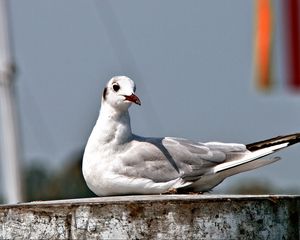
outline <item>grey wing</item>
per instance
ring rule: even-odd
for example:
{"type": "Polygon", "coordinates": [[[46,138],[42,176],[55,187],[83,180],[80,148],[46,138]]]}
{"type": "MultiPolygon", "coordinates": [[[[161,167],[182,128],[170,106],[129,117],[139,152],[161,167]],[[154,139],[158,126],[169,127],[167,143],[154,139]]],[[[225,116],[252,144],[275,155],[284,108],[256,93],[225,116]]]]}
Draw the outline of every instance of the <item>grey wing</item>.
{"type": "Polygon", "coordinates": [[[245,145],[239,144],[227,144],[215,142],[207,143],[201,143],[181,138],[173,138],[169,137],[163,138],[144,138],[135,136],[135,138],[129,145],[116,166],[116,171],[127,176],[137,178],[145,178],[150,179],[154,182],[166,182],[178,179],[183,179],[182,184],[195,181],[212,168],[217,165],[235,158],[239,155],[244,153],[246,149],[245,145]]]}
{"type": "Polygon", "coordinates": [[[154,182],[166,182],[174,180],[180,178],[180,172],[173,158],[168,154],[167,150],[163,147],[161,139],[150,138],[140,138],[140,137],[132,141],[124,152],[124,153],[120,155],[114,170],[120,174],[133,178],[143,178],[150,179],[154,182]]]}
{"type": "Polygon", "coordinates": [[[199,179],[203,175],[211,172],[211,169],[219,164],[226,162],[235,160],[240,158],[249,152],[243,144],[232,143],[210,142],[204,143],[193,141],[181,138],[174,138],[168,137],[163,140],[164,147],[165,146],[178,164],[184,167],[184,172],[182,178],[186,181],[194,181],[199,179]]]}

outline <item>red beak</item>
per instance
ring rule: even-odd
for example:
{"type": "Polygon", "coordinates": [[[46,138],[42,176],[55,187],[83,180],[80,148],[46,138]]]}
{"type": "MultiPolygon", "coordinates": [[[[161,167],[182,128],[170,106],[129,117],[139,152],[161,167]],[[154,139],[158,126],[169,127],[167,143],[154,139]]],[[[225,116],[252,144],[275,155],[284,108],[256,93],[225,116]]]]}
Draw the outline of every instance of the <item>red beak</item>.
{"type": "Polygon", "coordinates": [[[124,96],[125,98],[125,100],[130,101],[136,104],[141,105],[141,102],[139,98],[134,94],[133,94],[129,96],[124,96]]]}

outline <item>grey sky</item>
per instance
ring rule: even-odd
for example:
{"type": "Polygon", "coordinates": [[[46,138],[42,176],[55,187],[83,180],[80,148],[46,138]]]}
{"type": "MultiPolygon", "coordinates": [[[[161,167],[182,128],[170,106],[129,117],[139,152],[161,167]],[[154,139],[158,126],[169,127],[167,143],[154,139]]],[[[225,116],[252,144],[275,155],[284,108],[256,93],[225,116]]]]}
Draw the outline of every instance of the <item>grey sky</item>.
{"type": "MultiPolygon", "coordinates": [[[[17,89],[21,119],[22,137],[24,145],[24,159],[27,163],[36,159],[57,168],[73,153],[83,148],[97,117],[100,105],[100,97],[104,84],[114,75],[128,75],[137,83],[137,93],[143,103],[141,107],[133,106],[131,112],[132,128],[136,134],[151,136],[178,136],[203,141],[218,141],[247,143],[278,135],[300,131],[300,111],[299,107],[300,95],[290,94],[280,83],[271,94],[266,95],[256,91],[253,82],[253,0],[209,1],[139,1],[55,0],[49,1],[29,0],[25,1],[11,0],[15,57],[18,68],[17,89]]],[[[295,146],[279,154],[283,160],[270,166],[234,177],[222,184],[220,188],[245,178],[257,178],[266,179],[279,187],[294,186],[300,188],[299,173],[300,165],[299,158],[300,146],[295,146]]],[[[281,28],[279,23],[276,30],[275,55],[275,78],[279,81],[284,81],[281,28]]],[[[276,0],[276,12],[279,12],[279,4],[276,0]]]]}

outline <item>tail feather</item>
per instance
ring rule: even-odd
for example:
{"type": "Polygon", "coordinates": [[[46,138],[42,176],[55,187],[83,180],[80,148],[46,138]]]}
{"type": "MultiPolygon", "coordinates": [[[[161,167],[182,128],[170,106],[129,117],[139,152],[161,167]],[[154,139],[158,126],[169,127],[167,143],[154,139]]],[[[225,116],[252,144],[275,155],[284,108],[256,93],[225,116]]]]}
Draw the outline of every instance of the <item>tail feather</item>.
{"type": "Polygon", "coordinates": [[[193,184],[193,190],[202,192],[204,191],[208,191],[220,183],[226,178],[233,175],[243,172],[255,169],[278,161],[281,157],[272,157],[264,158],[267,156],[286,147],[296,143],[300,141],[300,133],[290,134],[292,135],[281,136],[266,140],[246,145],[248,152],[245,152],[245,155],[239,159],[219,164],[213,168],[193,184]]]}
{"type": "Polygon", "coordinates": [[[275,162],[281,159],[282,158],[278,157],[274,156],[276,157],[270,157],[261,159],[257,159],[235,167],[228,169],[225,171],[221,172],[222,176],[223,176],[226,178],[228,177],[239,173],[248,171],[265,166],[275,162]]]}
{"type": "MultiPolygon", "coordinates": [[[[286,143],[280,143],[282,144],[275,145],[265,148],[261,149],[251,152],[247,153],[244,157],[238,160],[223,163],[218,165],[213,168],[213,173],[218,173],[227,170],[240,167],[242,165],[246,164],[250,162],[255,161],[261,158],[271,154],[280,149],[287,147],[289,145],[286,143]]],[[[263,160],[257,167],[254,167],[248,170],[250,170],[259,167],[263,165],[269,164],[270,163],[263,164],[263,160]]]]}
{"type": "Polygon", "coordinates": [[[236,173],[250,170],[269,164],[275,160],[275,158],[267,161],[265,160],[258,160],[264,157],[284,148],[294,144],[300,142],[300,133],[295,134],[281,136],[249,144],[246,145],[246,147],[250,152],[248,153],[242,158],[238,160],[223,163],[216,166],[212,169],[212,173],[217,173],[226,171],[230,175],[236,174],[236,173]]]}

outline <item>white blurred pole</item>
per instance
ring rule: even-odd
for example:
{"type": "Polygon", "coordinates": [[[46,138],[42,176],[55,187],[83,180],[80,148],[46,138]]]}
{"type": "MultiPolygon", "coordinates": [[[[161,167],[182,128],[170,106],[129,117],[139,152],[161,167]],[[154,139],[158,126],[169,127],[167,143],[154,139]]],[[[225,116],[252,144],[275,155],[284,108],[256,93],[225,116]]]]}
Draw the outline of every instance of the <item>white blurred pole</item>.
{"type": "Polygon", "coordinates": [[[0,103],[1,123],[2,127],[1,130],[2,135],[1,140],[1,157],[2,163],[1,167],[2,177],[4,181],[4,201],[7,203],[16,203],[22,201],[22,197],[20,169],[20,158],[19,149],[20,151],[18,125],[14,95],[14,64],[11,52],[9,27],[8,22],[8,0],[0,0],[0,103]]]}

